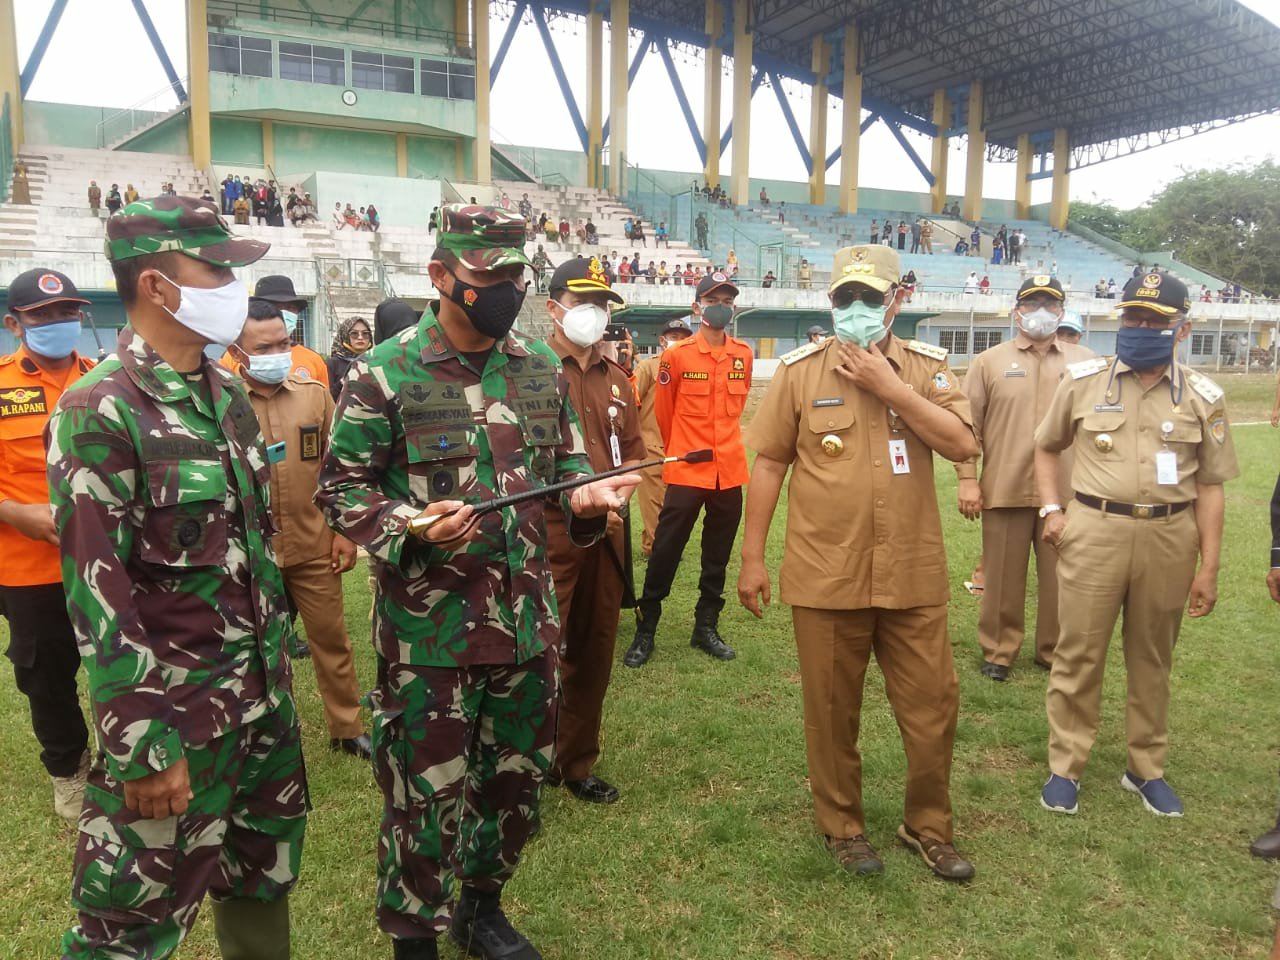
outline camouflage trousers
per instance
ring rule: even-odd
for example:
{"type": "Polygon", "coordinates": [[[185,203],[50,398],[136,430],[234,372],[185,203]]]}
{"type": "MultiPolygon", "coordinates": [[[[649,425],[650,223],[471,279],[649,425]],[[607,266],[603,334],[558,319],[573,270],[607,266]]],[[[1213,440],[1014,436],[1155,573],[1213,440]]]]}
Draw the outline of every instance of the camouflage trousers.
{"type": "Polygon", "coordinates": [[[521,664],[443,668],[384,664],[379,672],[395,686],[377,689],[369,696],[374,712],[374,769],[385,802],[379,841],[377,919],[384,932],[402,938],[437,936],[448,926],[450,901],[456,880],[483,891],[498,891],[514,871],[536,816],[539,792],[551,762],[555,736],[556,663],[553,654],[540,656],[521,664]]]}
{"type": "Polygon", "coordinates": [[[95,764],[86,789],[74,861],[72,897],[80,922],[62,937],[63,960],[156,960],[170,956],[190,930],[204,895],[275,901],[287,895],[298,875],[308,803],[299,729],[293,700],[286,694],[279,708],[205,745],[185,748],[194,798],[185,814],[160,820],[143,819],[124,805],[122,785],[95,764]]]}

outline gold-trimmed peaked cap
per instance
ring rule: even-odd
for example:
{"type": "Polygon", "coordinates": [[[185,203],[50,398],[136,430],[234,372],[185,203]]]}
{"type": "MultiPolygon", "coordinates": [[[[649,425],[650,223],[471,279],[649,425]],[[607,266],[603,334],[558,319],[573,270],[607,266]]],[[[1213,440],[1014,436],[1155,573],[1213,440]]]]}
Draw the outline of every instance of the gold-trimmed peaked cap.
{"type": "Polygon", "coordinates": [[[828,292],[833,292],[840,286],[851,283],[861,283],[883,293],[899,282],[901,275],[901,261],[897,251],[879,244],[845,247],[837,250],[834,255],[832,272],[828,292]]]}

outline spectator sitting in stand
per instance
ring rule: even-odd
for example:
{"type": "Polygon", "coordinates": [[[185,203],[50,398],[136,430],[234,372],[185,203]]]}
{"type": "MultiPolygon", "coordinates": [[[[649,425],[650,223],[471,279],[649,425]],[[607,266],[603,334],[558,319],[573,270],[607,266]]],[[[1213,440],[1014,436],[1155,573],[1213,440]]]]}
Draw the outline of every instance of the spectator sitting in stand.
{"type": "Polygon", "coordinates": [[[763,278],[761,284],[763,288],[771,288],[776,281],[775,273],[770,269],[763,278]]]}
{"type": "Polygon", "coordinates": [[[571,226],[567,218],[562,216],[558,225],[558,232],[560,241],[562,245],[568,243],[571,233],[571,226]]]}
{"type": "Polygon", "coordinates": [[[235,224],[240,225],[248,225],[250,217],[250,205],[248,199],[242,195],[237,197],[233,204],[233,215],[235,224]]]}
{"type": "Polygon", "coordinates": [[[632,217],[628,216],[624,222],[623,226],[625,239],[629,241],[633,238],[634,221],[632,217]]]}
{"type": "Polygon", "coordinates": [[[123,202],[117,183],[113,183],[106,196],[106,204],[109,215],[114,215],[121,209],[123,202]]]}
{"type": "Polygon", "coordinates": [[[663,260],[659,262],[657,273],[658,281],[660,285],[668,285],[670,275],[667,266],[666,261],[663,260]]]}
{"type": "Polygon", "coordinates": [[[964,283],[964,289],[966,293],[973,293],[978,289],[979,281],[976,271],[971,271],[964,283]]]}
{"type": "Polygon", "coordinates": [[[373,204],[369,204],[366,210],[367,217],[369,225],[369,229],[376,233],[379,229],[381,224],[380,215],[373,204]]]}
{"type": "Polygon", "coordinates": [[[598,229],[589,216],[585,225],[586,243],[593,246],[599,243],[598,229]]]}
{"type": "Polygon", "coordinates": [[[638,282],[637,278],[642,274],[642,269],[638,252],[633,252],[633,258],[631,264],[631,271],[633,279],[633,282],[638,282]]]}
{"type": "Polygon", "coordinates": [[[352,204],[348,203],[343,212],[344,221],[349,227],[355,230],[360,230],[360,218],[359,214],[355,209],[352,204]]]}
{"type": "Polygon", "coordinates": [[[669,250],[669,236],[665,221],[660,221],[655,233],[655,246],[666,246],[669,250]]]}
{"type": "Polygon", "coordinates": [[[559,241],[560,235],[556,221],[548,217],[544,222],[544,231],[547,244],[559,241]]]}
{"type": "Polygon", "coordinates": [[[963,239],[958,239],[954,248],[954,253],[959,256],[967,256],[969,252],[969,244],[963,239]]]}
{"type": "Polygon", "coordinates": [[[655,284],[657,275],[657,270],[654,261],[649,261],[645,272],[646,282],[651,285],[655,284]]]}
{"type": "Polygon", "coordinates": [[[642,246],[648,247],[646,237],[641,219],[637,217],[633,225],[631,238],[633,242],[637,242],[642,246]]]}
{"type": "Polygon", "coordinates": [[[631,275],[632,267],[631,261],[624,257],[620,260],[618,268],[619,282],[623,284],[630,283],[632,279],[631,275]]]}
{"type": "Polygon", "coordinates": [[[984,275],[979,284],[979,292],[984,295],[989,295],[991,286],[989,276],[984,275]]]}
{"type": "Polygon", "coordinates": [[[581,244],[585,244],[587,239],[587,233],[586,228],[581,218],[578,218],[575,233],[577,241],[581,244]]]}
{"type": "Polygon", "coordinates": [[[770,202],[768,197],[766,188],[762,187],[760,191],[759,198],[761,205],[768,208],[770,202]]]}
{"type": "Polygon", "coordinates": [[[521,216],[526,220],[530,220],[532,216],[532,205],[527,193],[524,193],[518,204],[518,208],[521,216]]]}

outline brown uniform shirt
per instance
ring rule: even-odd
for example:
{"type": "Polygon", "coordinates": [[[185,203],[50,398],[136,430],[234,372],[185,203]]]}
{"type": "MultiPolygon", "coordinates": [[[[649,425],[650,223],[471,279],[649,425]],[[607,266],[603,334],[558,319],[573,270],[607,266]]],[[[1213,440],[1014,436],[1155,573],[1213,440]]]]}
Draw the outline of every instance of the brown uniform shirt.
{"type": "Polygon", "coordinates": [[[569,398],[578,416],[585,450],[593,471],[597,473],[612,469],[628,461],[644,460],[644,444],[641,438],[639,412],[634,389],[627,373],[621,366],[605,357],[600,344],[593,345],[586,369],[581,368],[558,338],[552,336],[547,343],[561,360],[568,385],[569,398]],[[617,441],[617,458],[611,440],[614,436],[617,441]]]}
{"type": "Polygon", "coordinates": [[[648,457],[660,457],[665,455],[661,432],[656,419],[655,408],[655,393],[660,357],[656,355],[642,361],[636,368],[634,385],[639,401],[640,429],[648,457]]]}
{"type": "MultiPolygon", "coordinates": [[[[792,605],[825,609],[908,608],[946,603],[949,593],[944,547],[933,474],[933,451],[875,396],[859,389],[835,372],[840,363],[836,338],[803,347],[784,357],[746,434],[746,444],[763,457],[792,465],[784,556],[779,581],[782,601],[792,605]],[[905,443],[908,473],[895,473],[890,445],[896,440],[905,443]]],[[[908,387],[971,425],[969,403],[939,348],[889,336],[880,348],[908,387]]]]}
{"type": "MultiPolygon", "coordinates": [[[[1096,356],[1087,347],[1051,341],[1046,351],[1035,350],[1035,342],[1020,330],[1015,338],[984,351],[973,360],[964,380],[964,391],[970,402],[975,430],[982,447],[981,492],[985,508],[1041,507],[1034,477],[1034,431],[1048,409],[1067,365],[1096,356]]],[[[976,477],[977,458],[958,463],[955,470],[961,479],[976,477]]],[[[1059,481],[1064,490],[1070,474],[1067,468],[1059,481]]]]}
{"type": "Polygon", "coordinates": [[[328,441],[335,404],[327,387],[317,379],[301,380],[291,373],[281,385],[273,390],[246,378],[245,384],[259,423],[271,466],[271,500],[273,517],[280,531],[273,539],[280,567],[288,567],[330,554],[333,536],[313,498],[317,490],[320,467],[328,441]],[[271,453],[272,446],[283,441],[285,445],[283,460],[271,453]]]}
{"type": "Polygon", "coordinates": [[[1221,389],[1208,378],[1179,363],[1167,370],[1153,386],[1144,389],[1135,372],[1117,359],[1099,358],[1070,366],[1035,434],[1037,446],[1056,453],[1073,446],[1075,457],[1071,483],[1076,492],[1125,503],[1156,504],[1185,502],[1196,499],[1196,483],[1219,484],[1240,475],[1221,389]],[[1158,454],[1166,448],[1176,456],[1176,483],[1157,483],[1158,454]]]}

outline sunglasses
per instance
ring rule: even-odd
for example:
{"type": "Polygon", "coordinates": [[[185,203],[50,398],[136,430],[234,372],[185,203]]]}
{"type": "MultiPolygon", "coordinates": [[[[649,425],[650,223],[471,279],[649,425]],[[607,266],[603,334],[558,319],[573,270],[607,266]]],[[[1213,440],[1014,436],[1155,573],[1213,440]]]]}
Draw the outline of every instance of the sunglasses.
{"type": "Polygon", "coordinates": [[[860,301],[869,306],[883,306],[892,299],[896,292],[896,285],[890,287],[889,291],[881,292],[868,287],[849,284],[836,289],[832,294],[832,302],[834,307],[848,307],[856,301],[860,301]]]}

